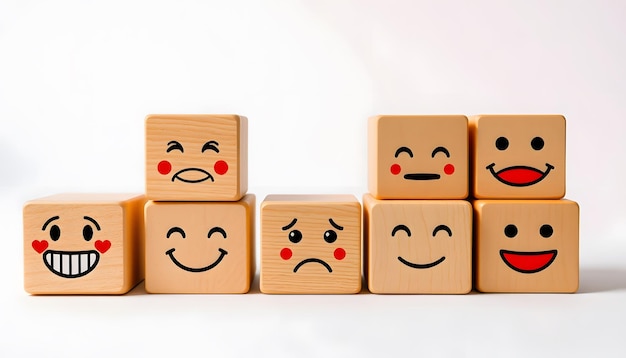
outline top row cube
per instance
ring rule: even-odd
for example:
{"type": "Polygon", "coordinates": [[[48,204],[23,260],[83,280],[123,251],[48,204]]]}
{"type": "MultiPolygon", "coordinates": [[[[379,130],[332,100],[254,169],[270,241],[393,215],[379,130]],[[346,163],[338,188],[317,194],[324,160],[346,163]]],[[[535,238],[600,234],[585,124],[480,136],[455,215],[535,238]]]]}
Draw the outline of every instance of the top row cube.
{"type": "MultiPolygon", "coordinates": [[[[565,118],[560,115],[481,115],[469,117],[462,115],[384,115],[370,118],[368,140],[368,172],[369,192],[378,199],[463,199],[468,197],[470,185],[474,198],[509,199],[559,199],[565,195],[565,118]]],[[[159,201],[237,201],[246,194],[248,187],[248,125],[246,117],[235,115],[168,114],[146,116],[146,194],[148,199],[159,201]]]]}
{"type": "Polygon", "coordinates": [[[386,115],[369,118],[368,136],[369,192],[378,199],[463,199],[468,197],[468,187],[472,185],[472,195],[476,198],[505,199],[559,199],[565,195],[565,118],[560,115],[480,115],[469,117],[462,115],[420,115],[412,116],[386,115]]]}

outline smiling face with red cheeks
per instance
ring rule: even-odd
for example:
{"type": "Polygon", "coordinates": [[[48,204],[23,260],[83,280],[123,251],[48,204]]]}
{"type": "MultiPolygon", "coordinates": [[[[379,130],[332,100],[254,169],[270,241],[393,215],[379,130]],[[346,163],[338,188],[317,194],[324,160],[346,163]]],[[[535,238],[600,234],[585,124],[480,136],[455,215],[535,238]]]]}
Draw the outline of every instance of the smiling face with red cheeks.
{"type": "Polygon", "coordinates": [[[146,118],[146,188],[149,198],[155,200],[235,201],[240,199],[247,189],[247,120],[243,117],[231,115],[151,115],[146,118]]]}
{"type": "Polygon", "coordinates": [[[493,198],[504,199],[508,198],[515,199],[534,198],[559,199],[565,195],[565,118],[559,115],[482,115],[471,117],[470,124],[473,147],[474,166],[473,171],[473,189],[475,197],[488,199],[493,198]]]}
{"type": "Polygon", "coordinates": [[[568,200],[479,200],[474,203],[477,221],[476,240],[476,280],[478,289],[485,292],[576,292],[578,284],[578,204],[568,200]]]}
{"type": "Polygon", "coordinates": [[[460,115],[441,116],[379,116],[370,118],[368,139],[369,173],[369,190],[377,199],[461,199],[468,196],[468,140],[467,117],[460,115]]]}
{"type": "Polygon", "coordinates": [[[261,291],[265,293],[357,293],[361,288],[360,219],[360,204],[352,195],[269,195],[261,205],[261,291]]]}

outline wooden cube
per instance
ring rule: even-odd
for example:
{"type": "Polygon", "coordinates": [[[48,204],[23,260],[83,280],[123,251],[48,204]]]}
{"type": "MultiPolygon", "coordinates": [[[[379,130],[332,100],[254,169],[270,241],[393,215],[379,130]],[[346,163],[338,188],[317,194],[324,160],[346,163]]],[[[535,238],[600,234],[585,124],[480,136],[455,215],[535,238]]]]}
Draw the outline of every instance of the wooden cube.
{"type": "Polygon", "coordinates": [[[461,200],[378,200],[368,193],[363,196],[366,273],[369,290],[373,293],[412,294],[466,294],[472,290],[472,208],[469,202],[461,200]]]}
{"type": "Polygon", "coordinates": [[[23,210],[24,220],[24,286],[26,291],[32,294],[123,294],[129,291],[143,279],[143,219],[142,210],[145,200],[144,195],[130,194],[59,194],[30,201],[26,203],[23,210]]]}
{"type": "Polygon", "coordinates": [[[249,291],[254,274],[254,217],[255,195],[248,194],[236,202],[159,202],[149,201],[145,208],[146,232],[146,273],[145,288],[148,293],[245,293],[249,291]]]}
{"type": "Polygon", "coordinates": [[[376,199],[465,199],[468,195],[468,121],[465,115],[381,115],[369,119],[368,138],[368,183],[369,191],[376,199]]]}
{"type": "Polygon", "coordinates": [[[472,185],[473,197],[481,199],[561,199],[565,194],[565,145],[566,127],[565,118],[560,115],[480,115],[470,117],[470,134],[472,146],[472,185]]]}
{"type": "Polygon", "coordinates": [[[248,128],[246,117],[236,115],[170,114],[146,116],[146,192],[148,199],[159,201],[238,201],[246,193],[248,184],[247,145],[248,128]]]}
{"type": "Polygon", "coordinates": [[[353,195],[268,195],[261,205],[261,259],[260,290],[264,293],[291,294],[338,294],[359,293],[361,288],[361,205],[353,195]]]}
{"type": "Polygon", "coordinates": [[[531,292],[572,293],[577,291],[579,280],[579,208],[577,203],[569,200],[479,200],[474,202],[476,234],[475,241],[476,266],[475,277],[476,288],[483,292],[531,292]]]}

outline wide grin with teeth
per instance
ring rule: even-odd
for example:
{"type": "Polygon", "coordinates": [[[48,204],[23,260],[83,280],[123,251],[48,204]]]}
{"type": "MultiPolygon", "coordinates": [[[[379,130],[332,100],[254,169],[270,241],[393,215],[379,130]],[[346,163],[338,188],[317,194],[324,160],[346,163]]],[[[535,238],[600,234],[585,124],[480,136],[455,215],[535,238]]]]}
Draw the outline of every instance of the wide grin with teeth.
{"type": "Polygon", "coordinates": [[[61,251],[47,250],[43,255],[43,260],[47,268],[53,273],[61,277],[68,278],[76,278],[84,276],[94,270],[98,263],[101,255],[95,250],[81,251],[61,251]]]}

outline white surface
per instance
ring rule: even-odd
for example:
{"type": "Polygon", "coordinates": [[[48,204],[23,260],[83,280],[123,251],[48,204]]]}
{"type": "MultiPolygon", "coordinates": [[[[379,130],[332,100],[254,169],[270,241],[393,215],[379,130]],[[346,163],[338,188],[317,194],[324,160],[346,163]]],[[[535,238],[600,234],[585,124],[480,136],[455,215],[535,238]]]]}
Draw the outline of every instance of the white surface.
{"type": "Polygon", "coordinates": [[[626,114],[626,22],[626,5],[615,0],[582,3],[533,1],[508,2],[344,1],[86,2],[0,1],[0,172],[1,222],[5,244],[0,267],[4,295],[0,296],[0,356],[45,356],[183,355],[374,356],[424,353],[449,356],[587,356],[623,356],[626,325],[626,191],[624,187],[626,114]],[[568,121],[567,197],[581,205],[581,290],[576,295],[381,296],[366,294],[350,296],[270,296],[257,293],[238,296],[145,295],[142,286],[121,297],[30,297],[23,291],[21,205],[29,199],[65,191],[143,191],[143,118],[147,113],[238,113],[250,118],[250,190],[261,201],[265,194],[281,192],[351,192],[360,197],[366,186],[366,117],[383,113],[563,113],[568,121]]]}

